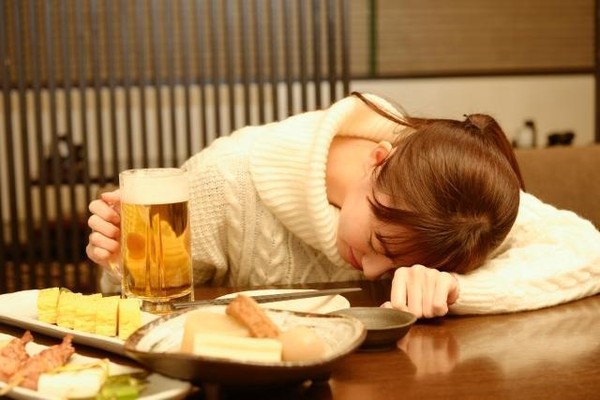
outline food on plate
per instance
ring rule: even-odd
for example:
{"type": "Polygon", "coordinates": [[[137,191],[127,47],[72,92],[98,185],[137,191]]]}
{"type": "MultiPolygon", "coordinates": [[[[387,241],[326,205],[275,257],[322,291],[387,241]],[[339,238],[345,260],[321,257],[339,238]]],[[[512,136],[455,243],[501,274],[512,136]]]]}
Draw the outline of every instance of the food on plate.
{"type": "Polygon", "coordinates": [[[71,329],[73,329],[76,309],[77,303],[82,295],[81,293],[75,293],[68,290],[62,290],[61,289],[57,306],[57,313],[56,324],[59,326],[71,329]]]}
{"type": "Polygon", "coordinates": [[[8,379],[17,372],[21,363],[15,359],[7,357],[0,357],[0,381],[8,381],[8,379]]]}
{"type": "Polygon", "coordinates": [[[125,299],[120,299],[118,307],[118,337],[123,340],[127,339],[134,331],[142,325],[141,323],[140,300],[133,298],[123,298],[125,299]]]}
{"type": "Polygon", "coordinates": [[[184,324],[184,329],[181,347],[181,351],[191,353],[193,352],[195,336],[204,333],[221,335],[227,337],[249,337],[250,333],[247,328],[230,316],[213,312],[202,310],[196,310],[188,312],[184,324]]]}
{"type": "Polygon", "coordinates": [[[120,375],[109,376],[109,372],[119,371],[119,366],[110,363],[108,359],[94,359],[90,362],[83,363],[80,359],[71,358],[75,351],[71,343],[72,335],[66,335],[60,344],[49,347],[44,347],[32,343],[33,347],[28,347],[26,352],[25,345],[33,341],[33,336],[28,330],[21,338],[12,338],[0,351],[0,378],[5,384],[0,386],[0,398],[18,386],[37,391],[40,398],[81,399],[131,399],[138,398],[145,385],[147,372],[127,367],[120,375]]]}
{"type": "Polygon", "coordinates": [[[47,372],[64,365],[75,351],[71,343],[72,339],[72,335],[66,335],[61,344],[52,346],[31,357],[22,365],[20,369],[10,380],[21,381],[19,385],[30,389],[37,390],[38,377],[43,373],[47,372]]]}
{"type": "Polygon", "coordinates": [[[317,334],[314,330],[306,326],[295,326],[281,333],[278,338],[282,345],[282,360],[287,361],[306,361],[315,360],[321,358],[325,355],[327,349],[325,343],[317,334]]]}
{"type": "Polygon", "coordinates": [[[95,332],[96,318],[96,302],[103,296],[99,293],[94,293],[96,294],[82,295],[78,300],[75,309],[73,329],[84,332],[88,332],[92,333],[95,332]]]}
{"type": "Polygon", "coordinates": [[[41,289],[39,292],[37,300],[38,318],[41,321],[49,323],[54,324],[56,323],[57,315],[57,307],[60,293],[60,289],[57,287],[51,287],[53,288],[41,289]]]}
{"type": "Polygon", "coordinates": [[[110,336],[117,336],[118,318],[118,308],[120,300],[120,296],[107,296],[99,299],[95,305],[96,306],[95,329],[95,333],[99,335],[110,336]]]}
{"type": "Polygon", "coordinates": [[[281,361],[282,345],[279,340],[270,338],[241,337],[237,336],[225,336],[221,334],[205,333],[199,333],[194,336],[194,346],[192,352],[197,355],[212,357],[231,358],[243,361],[250,361],[273,362],[281,361]]]}
{"type": "Polygon", "coordinates": [[[281,361],[281,342],[273,338],[260,338],[252,337],[249,328],[231,316],[203,310],[196,310],[188,313],[185,319],[183,336],[180,351],[203,356],[225,358],[232,358],[244,361],[281,361]]]}
{"type": "Polygon", "coordinates": [[[23,361],[28,358],[25,348],[26,345],[34,339],[30,331],[26,331],[21,338],[15,338],[9,341],[6,346],[0,349],[0,357],[7,357],[23,361]]]}
{"type": "Polygon", "coordinates": [[[25,348],[26,345],[33,340],[33,336],[27,330],[21,338],[15,338],[9,341],[0,351],[0,380],[7,381],[19,368],[20,364],[29,358],[25,348]]]}
{"type": "Polygon", "coordinates": [[[58,288],[40,289],[37,300],[38,320],[55,324],[61,327],[89,333],[93,333],[105,336],[117,336],[124,341],[134,331],[142,325],[140,305],[140,301],[134,298],[122,299],[118,296],[110,296],[104,297],[99,293],[84,295],[80,293],[75,293],[65,288],[58,288]],[[57,301],[52,300],[58,292],[57,301]]]}
{"type": "MultiPolygon", "coordinates": [[[[45,395],[63,399],[85,399],[94,398],[99,392],[107,377],[107,368],[103,368],[103,364],[98,364],[81,369],[67,370],[60,369],[47,373],[41,374],[39,378],[37,390],[45,395]]],[[[106,359],[104,365],[109,364],[106,359]]]]}
{"type": "MultiPolygon", "coordinates": [[[[22,355],[16,353],[12,356],[7,358],[18,362],[16,370],[10,375],[2,379],[9,383],[0,394],[4,394],[13,387],[18,386],[28,388],[33,390],[37,390],[38,380],[41,374],[51,371],[59,367],[64,365],[75,351],[71,343],[72,335],[66,335],[61,344],[49,347],[30,357],[26,352],[26,358],[21,360],[22,355]]],[[[21,343],[28,342],[33,339],[30,333],[26,332],[20,340],[21,343]]],[[[7,360],[3,360],[3,366],[7,360]]],[[[21,345],[16,345],[17,348],[21,345]]]]}
{"type": "Polygon", "coordinates": [[[251,336],[259,338],[276,338],[280,332],[277,326],[265,313],[255,300],[248,296],[242,295],[238,295],[235,299],[230,302],[226,308],[226,314],[231,316],[248,328],[250,332],[251,336]]]}
{"type": "Polygon", "coordinates": [[[130,399],[136,399],[140,397],[140,393],[145,389],[147,381],[146,382],[147,373],[134,373],[132,374],[126,374],[110,376],[107,378],[99,392],[96,396],[96,400],[130,399]]]}
{"type": "Polygon", "coordinates": [[[273,362],[284,361],[307,361],[319,359],[326,354],[327,346],[323,340],[312,327],[304,326],[297,326],[282,331],[252,298],[239,294],[227,307],[224,315],[211,311],[197,310],[189,312],[185,319],[183,336],[180,351],[208,357],[228,358],[243,361],[273,362]]]}

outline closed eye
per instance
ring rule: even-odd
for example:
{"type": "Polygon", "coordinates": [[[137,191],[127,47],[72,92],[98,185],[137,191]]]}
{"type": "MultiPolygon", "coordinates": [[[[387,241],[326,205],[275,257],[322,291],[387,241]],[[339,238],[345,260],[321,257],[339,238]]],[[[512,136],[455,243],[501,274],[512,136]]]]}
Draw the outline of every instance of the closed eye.
{"type": "Polygon", "coordinates": [[[377,251],[374,246],[374,235],[372,232],[369,236],[367,243],[367,244],[369,248],[372,252],[377,253],[377,251]]]}
{"type": "Polygon", "coordinates": [[[377,233],[371,233],[368,240],[368,246],[371,251],[376,254],[388,256],[388,252],[382,244],[378,237],[377,233]]]}
{"type": "Polygon", "coordinates": [[[375,232],[370,235],[368,242],[369,247],[374,253],[382,255],[390,259],[394,259],[396,256],[384,243],[381,239],[381,235],[375,232]]]}

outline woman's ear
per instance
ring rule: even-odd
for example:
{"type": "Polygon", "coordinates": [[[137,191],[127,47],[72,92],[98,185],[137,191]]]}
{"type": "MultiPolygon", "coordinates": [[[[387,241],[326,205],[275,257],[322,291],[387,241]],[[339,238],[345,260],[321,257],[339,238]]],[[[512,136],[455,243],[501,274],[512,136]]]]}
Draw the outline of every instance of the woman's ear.
{"type": "Polygon", "coordinates": [[[387,141],[381,141],[373,148],[370,154],[369,158],[369,162],[371,167],[375,167],[381,165],[390,153],[393,147],[391,143],[387,141]]]}

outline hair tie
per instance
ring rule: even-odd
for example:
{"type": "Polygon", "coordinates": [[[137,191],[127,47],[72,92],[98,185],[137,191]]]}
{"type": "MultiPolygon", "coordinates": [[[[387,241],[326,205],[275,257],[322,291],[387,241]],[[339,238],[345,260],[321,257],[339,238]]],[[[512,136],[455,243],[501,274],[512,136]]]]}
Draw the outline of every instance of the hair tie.
{"type": "Polygon", "coordinates": [[[465,119],[463,123],[465,128],[472,127],[473,127],[479,130],[482,129],[472,120],[471,115],[463,114],[463,115],[465,119]]]}

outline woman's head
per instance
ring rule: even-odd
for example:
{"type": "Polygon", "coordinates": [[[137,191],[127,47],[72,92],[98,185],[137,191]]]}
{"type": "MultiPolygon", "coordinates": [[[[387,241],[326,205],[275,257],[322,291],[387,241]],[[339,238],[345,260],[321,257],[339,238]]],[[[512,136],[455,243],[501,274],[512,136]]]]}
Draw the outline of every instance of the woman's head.
{"type": "Polygon", "coordinates": [[[466,117],[464,121],[437,119],[405,118],[399,122],[415,131],[411,135],[401,140],[374,171],[372,177],[373,193],[369,200],[376,221],[375,236],[385,255],[398,266],[409,266],[416,263],[441,270],[464,273],[479,267],[488,255],[504,240],[516,219],[519,202],[519,189],[523,187],[519,168],[507,138],[495,120],[487,115],[475,114],[466,117]]]}

